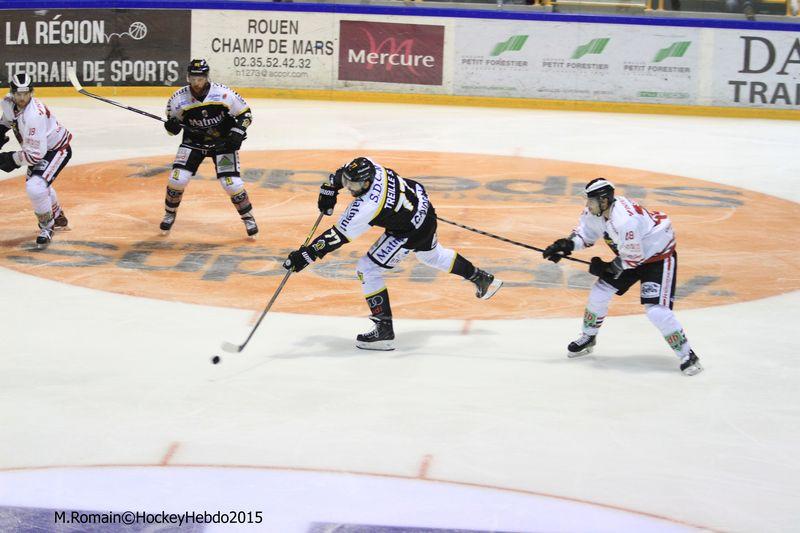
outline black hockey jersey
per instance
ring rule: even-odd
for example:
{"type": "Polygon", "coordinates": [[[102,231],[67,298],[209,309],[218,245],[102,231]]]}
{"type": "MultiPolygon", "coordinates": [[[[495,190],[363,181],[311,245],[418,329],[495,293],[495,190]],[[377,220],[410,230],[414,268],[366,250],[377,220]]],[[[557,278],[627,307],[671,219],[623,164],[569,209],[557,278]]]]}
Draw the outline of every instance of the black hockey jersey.
{"type": "MultiPolygon", "coordinates": [[[[376,176],[368,190],[353,201],[335,225],[336,229],[350,241],[361,235],[371,226],[386,228],[386,233],[393,236],[412,239],[415,234],[426,232],[435,222],[435,212],[423,185],[413,180],[400,177],[395,171],[381,166],[373,162],[376,170],[376,176]]],[[[334,174],[334,187],[341,188],[341,172],[334,174]]]]}
{"type": "Polygon", "coordinates": [[[249,107],[245,100],[236,92],[224,85],[211,82],[208,92],[202,101],[197,100],[192,93],[189,86],[185,86],[174,93],[167,103],[166,112],[168,118],[174,117],[184,124],[202,132],[202,133],[184,131],[183,143],[199,146],[211,145],[225,139],[232,128],[236,126],[243,131],[249,126],[252,120],[252,115],[249,107]]]}

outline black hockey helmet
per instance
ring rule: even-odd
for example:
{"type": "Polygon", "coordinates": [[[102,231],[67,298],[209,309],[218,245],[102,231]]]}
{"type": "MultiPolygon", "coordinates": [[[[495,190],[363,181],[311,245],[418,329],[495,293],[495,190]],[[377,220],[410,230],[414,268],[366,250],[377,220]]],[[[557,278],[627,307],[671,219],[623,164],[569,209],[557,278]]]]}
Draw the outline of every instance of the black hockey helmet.
{"type": "Polygon", "coordinates": [[[210,67],[205,59],[192,59],[189,63],[187,70],[188,75],[193,76],[208,76],[210,72],[210,67]]]}
{"type": "Polygon", "coordinates": [[[603,178],[596,178],[588,182],[585,188],[585,193],[587,197],[587,205],[592,213],[598,216],[614,202],[614,187],[611,182],[603,178]],[[604,209],[600,204],[601,199],[606,199],[607,203],[604,209]],[[593,203],[596,207],[597,212],[591,208],[593,203]]]}
{"type": "Polygon", "coordinates": [[[369,159],[365,157],[358,157],[343,167],[342,177],[343,185],[350,191],[353,196],[359,196],[368,190],[376,176],[376,168],[373,162],[369,159]]]}
{"type": "Polygon", "coordinates": [[[26,73],[21,73],[13,76],[9,82],[11,93],[33,92],[34,86],[33,81],[30,75],[26,73]]]}

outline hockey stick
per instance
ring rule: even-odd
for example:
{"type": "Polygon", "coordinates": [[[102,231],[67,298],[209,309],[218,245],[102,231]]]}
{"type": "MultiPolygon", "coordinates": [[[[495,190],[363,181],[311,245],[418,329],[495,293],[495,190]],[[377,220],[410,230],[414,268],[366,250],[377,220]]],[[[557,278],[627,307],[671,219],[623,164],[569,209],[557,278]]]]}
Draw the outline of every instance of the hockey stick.
{"type": "MultiPolygon", "coordinates": [[[[224,351],[232,353],[241,353],[250,340],[282,290],[293,271],[289,269],[265,308],[262,312],[258,320],[243,343],[238,345],[225,341],[221,346],[224,351]]],[[[325,213],[320,213],[319,216],[305,240],[303,246],[307,246],[319,224],[325,213]]]]}
{"type": "MultiPolygon", "coordinates": [[[[84,95],[104,102],[151,118],[159,121],[163,123],[167,122],[164,118],[136,108],[125,105],[89,92],[83,88],[78,80],[74,68],[70,67],[67,71],[69,79],[74,88],[80,93],[84,95]]],[[[180,125],[183,129],[189,132],[197,134],[204,134],[203,131],[181,124],[180,125]]]]}
{"type": "MultiPolygon", "coordinates": [[[[458,223],[447,220],[437,214],[437,219],[443,222],[489,237],[525,248],[539,252],[544,252],[543,249],[506,238],[458,223]]],[[[590,265],[591,262],[580,259],[571,257],[567,255],[562,255],[562,258],[572,261],[590,265]]]]}

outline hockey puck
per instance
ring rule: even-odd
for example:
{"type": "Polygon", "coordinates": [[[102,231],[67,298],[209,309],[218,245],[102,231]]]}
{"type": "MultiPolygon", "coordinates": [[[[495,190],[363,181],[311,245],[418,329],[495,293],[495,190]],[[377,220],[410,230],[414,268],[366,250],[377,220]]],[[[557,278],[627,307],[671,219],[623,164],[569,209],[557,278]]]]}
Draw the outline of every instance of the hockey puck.
{"type": "Polygon", "coordinates": [[[219,364],[221,360],[221,357],[217,355],[214,355],[211,360],[212,364],[219,364]]]}

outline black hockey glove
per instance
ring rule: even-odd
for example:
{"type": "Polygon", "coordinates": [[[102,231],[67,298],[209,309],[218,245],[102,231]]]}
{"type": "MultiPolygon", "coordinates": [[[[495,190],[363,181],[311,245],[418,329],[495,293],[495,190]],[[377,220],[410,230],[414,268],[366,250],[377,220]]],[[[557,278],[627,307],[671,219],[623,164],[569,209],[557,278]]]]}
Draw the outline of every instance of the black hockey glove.
{"type": "Polygon", "coordinates": [[[230,131],[226,139],[225,145],[226,149],[232,151],[236,151],[240,150],[242,143],[245,138],[245,134],[243,130],[236,128],[230,129],[230,131]]]}
{"type": "Polygon", "coordinates": [[[6,144],[9,140],[9,139],[7,136],[5,131],[4,130],[1,134],[0,132],[0,148],[6,144]]]}
{"type": "Polygon", "coordinates": [[[312,247],[304,246],[296,250],[291,252],[283,264],[284,268],[298,273],[315,260],[317,256],[312,247]]]}
{"type": "Polygon", "coordinates": [[[332,215],[336,204],[338,192],[335,187],[326,183],[321,185],[318,200],[318,207],[320,212],[326,215],[332,215]]]}
{"type": "Polygon", "coordinates": [[[570,255],[574,248],[574,243],[571,239],[563,238],[557,240],[543,251],[543,258],[555,263],[559,262],[564,257],[570,255]]]}
{"type": "Polygon", "coordinates": [[[13,152],[2,152],[0,155],[0,170],[7,172],[11,172],[16,169],[20,167],[13,159],[13,152]]]}
{"type": "Polygon", "coordinates": [[[181,132],[182,128],[180,121],[176,117],[171,117],[164,123],[164,127],[170,134],[175,135],[181,132]]]}
{"type": "Polygon", "coordinates": [[[590,274],[599,277],[606,275],[609,275],[615,279],[619,277],[623,270],[620,259],[618,258],[611,262],[607,262],[598,257],[592,257],[589,269],[590,274]]]}
{"type": "Polygon", "coordinates": [[[344,167],[341,167],[333,173],[329,175],[329,184],[334,187],[337,191],[344,188],[343,179],[343,175],[344,167]]]}

